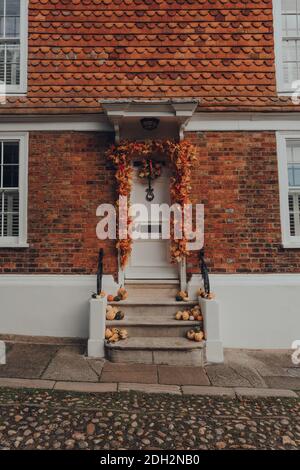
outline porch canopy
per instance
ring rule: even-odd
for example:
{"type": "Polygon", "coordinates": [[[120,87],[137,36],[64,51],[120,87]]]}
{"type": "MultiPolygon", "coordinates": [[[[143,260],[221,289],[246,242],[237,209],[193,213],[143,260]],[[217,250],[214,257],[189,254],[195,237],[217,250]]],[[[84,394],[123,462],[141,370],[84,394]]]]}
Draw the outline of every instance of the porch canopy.
{"type": "Polygon", "coordinates": [[[197,109],[199,102],[198,100],[184,98],[186,99],[156,99],[150,100],[128,99],[104,99],[99,101],[109,120],[114,127],[116,144],[122,139],[137,140],[172,138],[183,140],[184,135],[184,131],[189,121],[197,109]],[[150,131],[142,127],[142,120],[146,118],[152,118],[158,120],[157,127],[150,131]]]}

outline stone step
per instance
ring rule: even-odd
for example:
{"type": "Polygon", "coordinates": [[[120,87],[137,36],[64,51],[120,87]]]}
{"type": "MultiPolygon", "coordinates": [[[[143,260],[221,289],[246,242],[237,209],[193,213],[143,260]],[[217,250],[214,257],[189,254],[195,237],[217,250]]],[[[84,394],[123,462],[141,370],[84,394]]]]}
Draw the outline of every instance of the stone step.
{"type": "Polygon", "coordinates": [[[205,342],[197,343],[184,338],[166,337],[162,337],[158,338],[154,337],[133,337],[117,343],[106,343],[105,347],[107,360],[117,363],[133,363],[158,364],[172,365],[193,366],[204,366],[204,352],[205,342]]]}
{"type": "Polygon", "coordinates": [[[126,283],[125,287],[129,295],[129,299],[142,299],[150,301],[157,298],[164,299],[175,300],[175,298],[180,289],[179,284],[177,283],[161,283],[161,281],[154,283],[153,281],[148,283],[126,283]]]}
{"type": "Polygon", "coordinates": [[[120,321],[115,320],[113,321],[106,321],[106,326],[109,328],[113,327],[120,328],[126,328],[130,337],[185,337],[188,330],[197,327],[202,327],[202,322],[196,321],[179,321],[175,319],[173,315],[166,316],[150,315],[142,316],[129,315],[120,321]]]}
{"type": "Polygon", "coordinates": [[[117,306],[121,310],[123,311],[126,317],[133,316],[138,317],[151,315],[152,316],[156,316],[164,318],[174,316],[177,311],[181,310],[181,311],[192,308],[193,306],[197,305],[197,302],[189,301],[191,302],[180,302],[156,299],[148,303],[143,300],[129,300],[118,302],[110,302],[109,305],[117,306]]]}

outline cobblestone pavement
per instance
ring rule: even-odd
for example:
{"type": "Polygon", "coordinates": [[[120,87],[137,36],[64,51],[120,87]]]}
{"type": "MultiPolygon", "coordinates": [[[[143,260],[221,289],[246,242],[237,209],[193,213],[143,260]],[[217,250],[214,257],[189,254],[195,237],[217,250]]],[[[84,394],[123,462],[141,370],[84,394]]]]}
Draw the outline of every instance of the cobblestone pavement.
{"type": "Polygon", "coordinates": [[[147,395],[135,393],[123,393],[89,394],[20,389],[16,390],[2,388],[0,392],[0,450],[9,449],[91,449],[99,450],[134,449],[184,449],[300,449],[300,399],[278,398],[240,400],[227,398],[166,395],[147,395]]]}

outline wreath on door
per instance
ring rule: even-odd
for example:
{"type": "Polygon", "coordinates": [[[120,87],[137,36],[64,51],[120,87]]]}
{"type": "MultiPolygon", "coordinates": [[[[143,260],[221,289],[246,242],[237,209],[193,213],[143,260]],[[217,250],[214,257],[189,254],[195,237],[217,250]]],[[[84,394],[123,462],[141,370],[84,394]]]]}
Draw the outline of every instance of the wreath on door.
{"type": "MultiPolygon", "coordinates": [[[[165,156],[171,162],[172,175],[170,181],[170,193],[172,203],[177,203],[183,208],[184,204],[191,204],[191,178],[193,161],[196,159],[197,151],[196,146],[185,140],[178,143],[168,140],[160,141],[133,142],[129,141],[123,141],[118,145],[112,145],[106,153],[107,157],[113,161],[116,170],[115,177],[117,185],[117,193],[118,199],[116,203],[116,208],[118,211],[118,206],[119,196],[127,196],[127,213],[130,214],[130,197],[132,188],[133,172],[132,162],[134,158],[141,157],[143,163],[139,175],[146,175],[139,177],[148,178],[151,171],[151,178],[161,174],[161,168],[156,167],[149,169],[147,162],[152,161],[153,155],[165,156]]],[[[132,249],[132,240],[129,234],[129,228],[133,220],[128,215],[127,220],[127,238],[120,240],[119,227],[119,223],[117,230],[118,237],[117,246],[120,256],[120,264],[122,269],[126,268],[132,249]]],[[[172,262],[182,262],[189,253],[187,247],[188,242],[186,238],[178,239],[174,238],[174,230],[172,230],[171,239],[171,258],[172,262]]]]}

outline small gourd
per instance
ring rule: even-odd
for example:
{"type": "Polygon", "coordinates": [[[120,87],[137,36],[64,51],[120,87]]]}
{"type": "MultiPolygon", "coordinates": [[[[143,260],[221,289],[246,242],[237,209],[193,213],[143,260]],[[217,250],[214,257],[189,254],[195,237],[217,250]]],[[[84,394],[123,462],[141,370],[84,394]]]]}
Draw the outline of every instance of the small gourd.
{"type": "Polygon", "coordinates": [[[182,311],[178,311],[175,316],[175,319],[178,320],[182,320],[182,316],[183,312],[182,311]]]}
{"type": "Polygon", "coordinates": [[[195,321],[195,318],[192,314],[189,318],[190,321],[195,321]]]}
{"type": "Polygon", "coordinates": [[[106,314],[106,319],[109,321],[111,321],[115,319],[116,315],[115,311],[112,309],[110,310],[108,310],[106,314]]]}
{"type": "Polygon", "coordinates": [[[112,295],[108,295],[107,299],[109,303],[110,302],[113,302],[114,300],[114,296],[112,295]]]}
{"type": "Polygon", "coordinates": [[[194,340],[195,335],[195,331],[193,330],[189,330],[187,333],[187,339],[192,340],[194,340]]]}
{"type": "Polygon", "coordinates": [[[119,321],[124,319],[124,312],[120,311],[119,310],[116,314],[115,319],[119,321]]]}
{"type": "Polygon", "coordinates": [[[190,316],[190,315],[188,311],[184,311],[182,314],[182,320],[184,321],[188,321],[190,316]]]}
{"type": "Polygon", "coordinates": [[[121,340],[124,340],[128,338],[128,333],[126,329],[121,329],[119,332],[119,336],[121,340]]]}
{"type": "Polygon", "coordinates": [[[196,342],[200,342],[202,341],[204,337],[204,333],[202,332],[197,332],[199,333],[195,333],[194,339],[196,342]]]}
{"type": "Polygon", "coordinates": [[[107,339],[111,338],[113,334],[111,330],[108,328],[107,328],[105,332],[105,338],[107,339]]]}
{"type": "Polygon", "coordinates": [[[119,302],[123,299],[119,296],[115,296],[114,299],[115,302],[119,302]]]}

